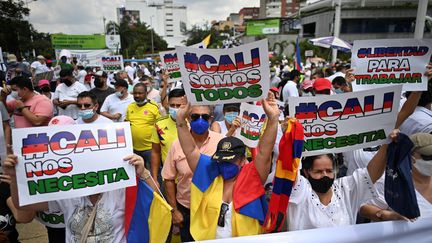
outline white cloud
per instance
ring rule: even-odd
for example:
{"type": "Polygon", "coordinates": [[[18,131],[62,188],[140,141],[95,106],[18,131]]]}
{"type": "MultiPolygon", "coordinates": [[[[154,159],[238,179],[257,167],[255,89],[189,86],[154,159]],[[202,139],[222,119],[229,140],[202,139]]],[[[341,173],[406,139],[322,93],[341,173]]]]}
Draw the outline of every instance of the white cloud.
{"type": "MultiPolygon", "coordinates": [[[[116,20],[116,8],[124,4],[124,0],[76,0],[72,1],[68,0],[40,0],[29,3],[30,13],[30,21],[37,30],[41,32],[75,34],[90,34],[103,32],[103,16],[108,20],[116,20]]],[[[187,6],[188,24],[190,25],[207,21],[218,20],[223,20],[227,18],[230,13],[235,13],[244,7],[255,7],[259,6],[259,0],[174,0],[174,4],[183,4],[187,6]]]]}

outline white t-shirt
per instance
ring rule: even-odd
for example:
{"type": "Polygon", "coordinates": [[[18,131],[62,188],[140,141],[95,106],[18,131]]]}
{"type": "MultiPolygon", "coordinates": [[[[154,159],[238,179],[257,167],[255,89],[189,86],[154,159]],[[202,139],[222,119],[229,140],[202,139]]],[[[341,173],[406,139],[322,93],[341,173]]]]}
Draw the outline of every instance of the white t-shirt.
{"type": "MultiPolygon", "coordinates": [[[[88,235],[87,242],[126,242],[124,227],[125,207],[125,188],[112,191],[101,193],[101,198],[98,204],[94,221],[94,228],[91,229],[88,235]]],[[[51,211],[63,211],[66,228],[66,242],[77,242],[80,238],[82,230],[93,208],[88,196],[81,197],[48,202],[50,212],[51,211]]]]}
{"type": "Polygon", "coordinates": [[[299,97],[299,93],[297,88],[297,84],[296,83],[292,81],[288,81],[283,88],[282,92],[283,96],[283,101],[286,103],[288,101],[288,97],[299,97]]]}
{"type": "Polygon", "coordinates": [[[65,228],[64,217],[63,213],[59,210],[57,201],[53,201],[50,203],[54,204],[52,205],[57,204],[54,208],[58,210],[52,211],[49,210],[41,212],[37,212],[36,215],[36,219],[41,223],[46,226],[53,228],[65,228]]]}
{"type": "Polygon", "coordinates": [[[125,67],[125,71],[127,72],[130,79],[133,80],[134,80],[135,69],[132,67],[128,65],[128,66],[125,67]]]}
{"type": "Polygon", "coordinates": [[[230,204],[229,202],[229,207],[225,215],[224,222],[224,227],[217,226],[216,233],[216,239],[231,238],[232,236],[232,214],[233,206],[232,201],[230,204]]]}
{"type": "Polygon", "coordinates": [[[221,120],[223,121],[215,121],[219,124],[221,131],[220,133],[223,135],[226,135],[228,131],[228,129],[226,125],[225,120],[221,120]]]}
{"type": "Polygon", "coordinates": [[[326,78],[331,82],[332,82],[334,78],[339,77],[344,77],[345,79],[345,74],[341,72],[337,72],[332,75],[326,78]]]}
{"type": "Polygon", "coordinates": [[[79,82],[85,86],[86,86],[86,87],[89,91],[91,87],[88,85],[87,85],[84,83],[85,77],[87,74],[88,73],[84,70],[80,70],[77,75],[76,78],[79,82]]]}
{"type": "Polygon", "coordinates": [[[290,196],[290,200],[287,213],[288,217],[288,226],[290,231],[345,225],[351,225],[356,223],[357,213],[362,203],[371,198],[376,196],[376,192],[368,173],[367,168],[355,170],[352,176],[346,176],[335,180],[331,189],[333,192],[331,202],[326,206],[321,203],[317,195],[313,190],[309,182],[305,177],[298,175],[296,183],[290,196]]]}
{"type": "Polygon", "coordinates": [[[107,97],[104,102],[101,108],[100,112],[107,112],[111,114],[115,114],[118,113],[122,114],[121,118],[117,121],[122,122],[126,119],[125,118],[128,105],[134,102],[134,97],[130,94],[128,94],[126,98],[122,99],[118,98],[115,93],[108,96],[107,97]]]}
{"type": "Polygon", "coordinates": [[[414,134],[417,133],[432,133],[432,111],[424,107],[417,106],[414,111],[413,114],[408,117],[400,127],[400,131],[405,134],[409,136],[414,134]]]}
{"type": "MultiPolygon", "coordinates": [[[[113,121],[101,115],[99,115],[97,119],[89,124],[98,124],[109,123],[113,123],[113,121]]],[[[83,121],[81,117],[76,120],[77,125],[78,124],[87,124],[87,123],[83,121]]]]}
{"type": "Polygon", "coordinates": [[[428,218],[432,217],[432,203],[428,202],[416,189],[416,193],[417,201],[420,211],[420,218],[428,218]]]}
{"type": "Polygon", "coordinates": [[[347,168],[347,175],[352,175],[355,170],[359,168],[366,168],[369,163],[372,159],[376,153],[378,151],[369,152],[362,149],[359,149],[350,151],[343,153],[344,163],[347,168]]]}
{"type": "MultiPolygon", "coordinates": [[[[84,85],[76,81],[69,87],[63,83],[58,86],[55,91],[53,99],[59,99],[59,101],[72,100],[77,100],[77,96],[82,92],[87,91],[87,89],[84,85]]],[[[71,104],[66,107],[66,109],[64,109],[58,106],[58,115],[64,115],[72,117],[73,119],[77,119],[78,117],[78,108],[75,104],[71,104]]]]}
{"type": "Polygon", "coordinates": [[[31,69],[32,67],[35,71],[35,75],[36,74],[47,72],[51,70],[45,65],[47,64],[42,64],[38,61],[34,61],[31,65],[31,69]]]}

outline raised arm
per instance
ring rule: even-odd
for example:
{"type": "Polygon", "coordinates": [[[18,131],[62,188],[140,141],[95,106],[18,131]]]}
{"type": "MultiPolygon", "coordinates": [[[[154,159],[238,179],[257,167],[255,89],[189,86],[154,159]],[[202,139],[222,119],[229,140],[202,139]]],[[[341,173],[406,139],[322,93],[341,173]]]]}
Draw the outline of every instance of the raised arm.
{"type": "Polygon", "coordinates": [[[267,124],[264,132],[259,141],[258,148],[258,153],[256,157],[254,162],[260,176],[262,183],[265,183],[269,173],[271,164],[271,156],[272,152],[275,142],[277,134],[278,120],[280,111],[273,93],[269,92],[267,100],[262,101],[263,108],[266,114],[267,118],[267,124]]]}
{"type": "Polygon", "coordinates": [[[177,116],[176,121],[178,137],[180,144],[189,166],[192,172],[194,172],[198,163],[200,155],[200,151],[193,138],[191,134],[187,125],[186,118],[190,112],[190,103],[182,102],[183,104],[177,112],[177,116]]]}

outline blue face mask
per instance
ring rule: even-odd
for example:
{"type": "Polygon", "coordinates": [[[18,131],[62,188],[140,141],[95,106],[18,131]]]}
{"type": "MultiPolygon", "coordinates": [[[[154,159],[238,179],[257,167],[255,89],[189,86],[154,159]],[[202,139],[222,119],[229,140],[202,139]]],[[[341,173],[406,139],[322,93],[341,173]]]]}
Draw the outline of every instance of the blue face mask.
{"type": "Polygon", "coordinates": [[[335,93],[338,94],[344,93],[344,91],[340,89],[335,89],[335,93]]]}
{"type": "Polygon", "coordinates": [[[237,117],[239,113],[237,112],[226,112],[224,116],[225,120],[230,124],[232,124],[233,120],[237,117]]]}
{"type": "Polygon", "coordinates": [[[177,113],[178,109],[169,107],[169,113],[171,117],[175,120],[176,118],[177,113]]]}
{"type": "Polygon", "coordinates": [[[90,119],[92,118],[94,114],[94,110],[92,109],[89,109],[85,110],[79,110],[78,112],[78,116],[85,120],[90,119]]]}
{"type": "Polygon", "coordinates": [[[209,126],[209,122],[200,117],[200,118],[197,119],[191,122],[190,124],[192,131],[199,135],[201,135],[205,133],[208,130],[209,126]]]}
{"type": "Polygon", "coordinates": [[[219,171],[224,180],[228,180],[233,178],[238,174],[240,170],[239,166],[233,163],[229,162],[220,162],[219,164],[218,162],[219,171]]]}
{"type": "Polygon", "coordinates": [[[123,95],[121,91],[117,91],[116,93],[115,91],[115,95],[119,98],[121,98],[123,95]]]}

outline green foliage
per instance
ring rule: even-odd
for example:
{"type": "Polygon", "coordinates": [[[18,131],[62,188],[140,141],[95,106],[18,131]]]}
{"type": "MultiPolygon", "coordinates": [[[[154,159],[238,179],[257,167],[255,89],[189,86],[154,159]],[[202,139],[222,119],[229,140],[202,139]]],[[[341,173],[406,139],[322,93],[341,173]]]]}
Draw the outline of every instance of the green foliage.
{"type": "Polygon", "coordinates": [[[19,56],[28,56],[32,55],[30,51],[34,48],[36,52],[36,55],[42,54],[43,55],[52,55],[51,42],[48,34],[44,33],[40,33],[35,30],[32,25],[27,22],[24,18],[29,15],[30,10],[25,5],[24,1],[2,0],[0,3],[0,45],[3,51],[15,54],[19,56]],[[33,42],[31,39],[31,35],[33,35],[33,42]]]}

